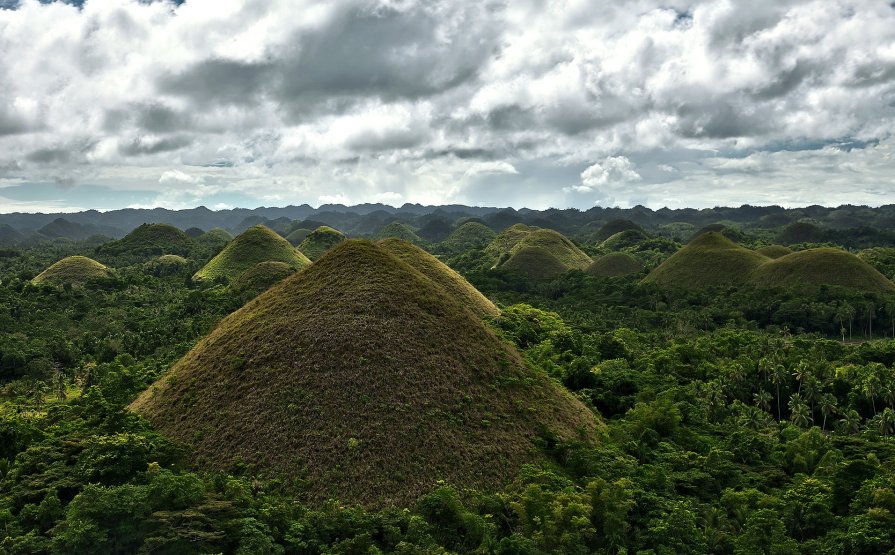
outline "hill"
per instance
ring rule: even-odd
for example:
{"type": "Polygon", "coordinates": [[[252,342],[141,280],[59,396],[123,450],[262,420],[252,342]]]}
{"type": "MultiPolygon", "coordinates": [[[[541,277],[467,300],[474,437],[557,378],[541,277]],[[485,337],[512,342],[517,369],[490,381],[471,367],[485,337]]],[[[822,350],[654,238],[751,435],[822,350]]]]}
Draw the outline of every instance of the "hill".
{"type": "Polygon", "coordinates": [[[443,241],[441,245],[452,252],[464,252],[470,250],[484,248],[498,236],[495,232],[483,224],[478,222],[466,222],[450,233],[450,235],[443,241]]]}
{"type": "Polygon", "coordinates": [[[608,250],[617,251],[635,246],[637,244],[650,239],[648,235],[640,230],[630,229],[615,234],[610,237],[601,243],[600,247],[608,250]]]}
{"type": "MultiPolygon", "coordinates": [[[[546,250],[564,266],[565,270],[576,269],[585,269],[593,261],[570,240],[559,232],[549,229],[531,227],[521,224],[516,224],[502,231],[484,250],[496,260],[496,266],[500,267],[519,251],[531,247],[536,247],[546,250]]],[[[521,260],[531,260],[540,256],[535,250],[525,255],[521,260]]],[[[518,259],[515,268],[520,268],[518,259]]]]}
{"type": "Polygon", "coordinates": [[[341,232],[328,226],[320,226],[307,236],[297,248],[312,261],[319,259],[324,253],[334,246],[347,239],[341,232]]]}
{"type": "Polygon", "coordinates": [[[190,445],[197,465],[225,470],[237,460],[301,488],[299,498],[318,501],[328,498],[371,506],[406,506],[440,480],[491,491],[512,479],[523,464],[544,459],[536,444],[545,433],[560,439],[593,439],[600,427],[593,413],[543,374],[527,367],[518,353],[431,280],[381,247],[369,242],[353,240],[338,245],[313,265],[275,286],[229,316],[130,406],[167,435],[190,445]]]}
{"type": "Polygon", "coordinates": [[[294,269],[299,269],[310,264],[310,260],[303,254],[290,245],[286,240],[268,228],[258,225],[248,229],[226,245],[223,250],[208,262],[204,267],[194,274],[193,279],[197,281],[211,281],[221,279],[232,281],[245,271],[261,262],[270,261],[284,262],[294,269]]]}
{"type": "Polygon", "coordinates": [[[629,275],[640,272],[644,268],[644,264],[632,256],[626,253],[612,253],[599,258],[593,262],[585,271],[589,274],[596,277],[617,277],[629,275]]]}
{"type": "Polygon", "coordinates": [[[516,272],[532,280],[546,280],[558,277],[571,269],[567,266],[548,249],[540,246],[526,246],[513,253],[499,268],[506,270],[516,272]]]}
{"type": "Polygon", "coordinates": [[[234,238],[232,234],[222,228],[214,228],[199,236],[197,240],[201,242],[210,243],[216,243],[225,244],[234,238]]]}
{"type": "Polygon", "coordinates": [[[865,291],[887,293],[895,292],[895,284],[871,266],[853,254],[835,248],[819,248],[795,252],[768,262],[753,270],[751,277],[752,282],[759,287],[811,288],[823,285],[840,286],[865,291]]]}
{"type": "Polygon", "coordinates": [[[285,237],[292,245],[297,247],[306,237],[312,233],[312,229],[298,228],[293,230],[285,237]]]}
{"type": "Polygon", "coordinates": [[[777,237],[778,242],[783,245],[789,245],[801,243],[813,243],[821,241],[823,237],[823,231],[817,226],[807,222],[794,222],[786,227],[777,237]]]}
{"type": "Polygon", "coordinates": [[[144,268],[153,275],[160,277],[176,274],[189,266],[189,261],[180,255],[164,255],[149,261],[144,264],[144,268]]]}
{"type": "Polygon", "coordinates": [[[406,224],[399,222],[392,222],[380,229],[375,235],[375,239],[380,240],[388,238],[398,238],[412,243],[416,245],[420,245],[424,244],[424,240],[416,234],[412,228],[406,224]]]}
{"type": "Polygon", "coordinates": [[[56,262],[30,281],[35,285],[46,285],[61,286],[68,284],[75,286],[82,286],[90,280],[106,278],[111,276],[110,268],[92,259],[82,256],[69,256],[56,262]]]}
{"type": "Polygon", "coordinates": [[[0,245],[9,245],[17,243],[23,240],[24,236],[16,230],[7,224],[0,224],[0,245]]]}
{"type": "Polygon", "coordinates": [[[643,229],[637,224],[629,220],[621,219],[615,219],[607,222],[595,233],[594,238],[595,242],[602,242],[619,233],[621,233],[629,230],[643,232],[643,229]]]}
{"type": "Polygon", "coordinates": [[[394,238],[381,240],[378,245],[385,250],[403,261],[433,281],[454,298],[470,309],[480,317],[485,316],[497,316],[501,312],[495,305],[458,273],[427,252],[409,242],[394,238]]]}
{"type": "Polygon", "coordinates": [[[191,239],[181,230],[173,226],[165,224],[142,224],[121,239],[99,246],[96,253],[108,256],[116,256],[127,255],[135,257],[152,257],[164,254],[174,254],[187,255],[193,243],[191,239]]]}
{"type": "Polygon", "coordinates": [[[231,286],[235,291],[245,291],[257,294],[266,290],[293,274],[296,270],[288,264],[284,262],[274,261],[266,261],[259,263],[242,273],[234,282],[231,286]]]}
{"type": "Polygon", "coordinates": [[[718,232],[707,232],[698,236],[662,263],[645,277],[643,282],[683,289],[691,289],[718,286],[740,285],[748,283],[750,273],[769,259],[761,254],[736,244],[718,232]]]}
{"type": "Polygon", "coordinates": [[[755,250],[760,254],[772,259],[781,258],[779,257],[785,256],[794,252],[790,248],[780,245],[775,244],[762,247],[755,250]]]}

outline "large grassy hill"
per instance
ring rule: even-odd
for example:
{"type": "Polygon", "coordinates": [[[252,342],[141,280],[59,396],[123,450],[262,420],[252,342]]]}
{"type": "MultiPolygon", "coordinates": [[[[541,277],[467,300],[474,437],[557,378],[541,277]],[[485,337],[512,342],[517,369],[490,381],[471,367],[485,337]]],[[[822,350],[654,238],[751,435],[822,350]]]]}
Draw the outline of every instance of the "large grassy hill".
{"type": "Polygon", "coordinates": [[[295,268],[284,262],[276,261],[265,261],[259,263],[242,273],[231,285],[232,290],[250,292],[256,294],[268,289],[277,283],[288,277],[296,271],[295,268]]]}
{"type": "Polygon", "coordinates": [[[417,245],[421,245],[425,243],[423,239],[417,235],[413,229],[407,224],[399,222],[392,222],[380,229],[375,235],[375,239],[380,240],[388,238],[397,238],[417,245]]]}
{"type": "Polygon", "coordinates": [[[795,252],[770,261],[755,269],[751,275],[751,280],[756,286],[765,287],[807,288],[825,285],[840,286],[870,292],[895,292],[895,284],[871,266],[853,254],[835,248],[820,248],[795,252]]]}
{"type": "MultiPolygon", "coordinates": [[[[524,249],[536,248],[541,249],[549,253],[562,264],[566,271],[573,269],[584,269],[592,263],[590,257],[582,251],[570,240],[559,232],[549,229],[531,227],[521,224],[516,224],[504,230],[486,247],[485,252],[493,258],[496,266],[501,267],[515,255],[524,249]]],[[[531,250],[523,256],[522,260],[532,261],[540,257],[537,250],[531,250]]],[[[524,268],[528,263],[522,265],[518,258],[512,268],[527,273],[524,268]]]]}
{"type": "Polygon", "coordinates": [[[259,225],[250,228],[238,236],[225,246],[223,250],[213,258],[192,277],[197,281],[212,281],[220,279],[231,281],[235,279],[245,271],[261,262],[270,261],[276,261],[283,262],[295,269],[299,269],[310,264],[310,260],[279,235],[265,226],[259,225]]]}
{"type": "Polygon", "coordinates": [[[400,259],[427,277],[441,287],[450,295],[469,308],[479,316],[497,316],[500,311],[495,305],[458,273],[427,252],[411,243],[395,238],[389,238],[378,242],[379,246],[400,259]]]}
{"type": "Polygon", "coordinates": [[[91,280],[105,278],[111,275],[110,269],[104,265],[90,258],[82,256],[69,256],[58,261],[32,279],[31,283],[37,285],[46,285],[61,286],[68,284],[75,286],[81,286],[91,280]]]}
{"type": "Polygon", "coordinates": [[[752,271],[770,259],[758,253],[738,245],[718,232],[711,231],[699,235],[653,270],[643,281],[669,287],[685,289],[747,284],[752,271]]]}
{"type": "Polygon", "coordinates": [[[545,280],[554,279],[571,269],[548,249],[540,246],[525,246],[512,254],[499,268],[515,272],[522,275],[531,280],[545,280]]]}
{"type": "Polygon", "coordinates": [[[340,231],[328,226],[320,226],[308,235],[298,246],[298,250],[300,251],[312,261],[319,259],[324,253],[347,238],[340,231]]]}
{"type": "Polygon", "coordinates": [[[478,222],[466,222],[453,231],[442,243],[443,247],[453,252],[463,252],[474,249],[480,249],[485,247],[496,238],[497,234],[492,230],[483,224],[478,222]]]}
{"type": "Polygon", "coordinates": [[[781,245],[773,244],[774,245],[769,245],[756,249],[756,252],[765,256],[769,258],[774,259],[782,257],[792,253],[792,249],[781,245]]]}
{"type": "Polygon", "coordinates": [[[98,254],[110,256],[153,257],[164,254],[173,254],[184,255],[188,254],[193,244],[192,240],[181,230],[173,226],[165,224],[142,224],[121,239],[104,244],[97,249],[98,254]]]}
{"type": "Polygon", "coordinates": [[[616,252],[606,255],[594,261],[585,271],[589,274],[596,277],[619,277],[634,274],[639,272],[644,269],[644,264],[629,254],[616,252]]]}
{"type": "Polygon", "coordinates": [[[406,506],[440,481],[492,491],[515,477],[523,464],[546,459],[538,447],[546,436],[560,440],[596,441],[600,426],[595,415],[548,377],[527,367],[518,353],[440,286],[384,248],[366,241],[350,240],[335,247],[312,266],[278,284],[227,318],[130,406],[165,434],[191,446],[195,464],[205,468],[228,469],[237,461],[298,488],[298,497],[317,502],[328,498],[374,506],[406,506]]]}

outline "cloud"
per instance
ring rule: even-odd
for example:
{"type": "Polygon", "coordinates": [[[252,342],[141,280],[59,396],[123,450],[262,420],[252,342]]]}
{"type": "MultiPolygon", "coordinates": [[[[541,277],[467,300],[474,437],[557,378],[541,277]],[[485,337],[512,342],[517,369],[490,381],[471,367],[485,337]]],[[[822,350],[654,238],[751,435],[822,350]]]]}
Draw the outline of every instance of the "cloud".
{"type": "MultiPolygon", "coordinates": [[[[704,205],[723,202],[829,203],[836,199],[875,203],[895,202],[890,159],[869,160],[868,153],[889,154],[895,115],[895,7],[877,0],[728,0],[540,1],[497,2],[400,0],[190,1],[47,3],[28,0],[0,12],[0,175],[13,175],[27,183],[91,183],[122,191],[155,189],[151,203],[302,203],[329,197],[358,202],[456,202],[588,207],[594,202],[704,205]],[[185,195],[182,182],[157,178],[175,170],[191,177],[201,167],[204,187],[185,195]],[[849,152],[840,146],[848,141],[862,145],[849,152]]],[[[71,206],[85,205],[78,186],[68,190],[71,206]]]]}
{"type": "Polygon", "coordinates": [[[171,170],[163,172],[158,181],[161,184],[198,184],[204,181],[201,176],[195,176],[187,174],[185,172],[178,170],[171,170]]]}

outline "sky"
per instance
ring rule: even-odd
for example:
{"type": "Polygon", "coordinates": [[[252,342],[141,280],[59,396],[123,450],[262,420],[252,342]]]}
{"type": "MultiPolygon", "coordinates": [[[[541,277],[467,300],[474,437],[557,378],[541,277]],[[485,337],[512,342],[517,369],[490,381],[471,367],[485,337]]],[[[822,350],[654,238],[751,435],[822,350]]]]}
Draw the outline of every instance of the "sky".
{"type": "Polygon", "coordinates": [[[786,206],[895,203],[895,2],[888,0],[625,0],[187,0],[183,1],[93,0],[63,2],[0,0],[0,212],[50,212],[131,207],[214,208],[377,202],[587,209],[594,206],[702,207],[776,204],[786,206]]]}

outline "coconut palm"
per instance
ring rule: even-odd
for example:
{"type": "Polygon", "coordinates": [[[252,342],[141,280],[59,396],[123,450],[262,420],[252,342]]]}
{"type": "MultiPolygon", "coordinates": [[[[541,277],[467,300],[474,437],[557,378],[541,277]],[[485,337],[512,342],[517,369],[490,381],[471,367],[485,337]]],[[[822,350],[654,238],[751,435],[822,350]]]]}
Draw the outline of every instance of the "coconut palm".
{"type": "Polygon", "coordinates": [[[819,400],[819,406],[823,415],[822,430],[825,430],[825,427],[827,419],[830,415],[838,413],[837,400],[834,395],[828,393],[822,395],[819,400]]]}
{"type": "Polygon", "coordinates": [[[780,420],[782,416],[781,405],[780,385],[789,377],[785,367],[781,364],[777,364],[773,366],[771,373],[771,381],[775,384],[776,388],[777,410],[777,419],[780,420]]]}
{"type": "Polygon", "coordinates": [[[843,418],[839,420],[838,425],[839,431],[843,433],[850,434],[856,433],[860,430],[861,418],[857,411],[853,409],[850,409],[843,414],[843,418]]]}
{"type": "Polygon", "coordinates": [[[761,390],[753,395],[753,399],[756,405],[763,410],[769,412],[770,410],[770,403],[773,398],[771,394],[765,390],[761,390]]]}
{"type": "Polygon", "coordinates": [[[790,418],[793,423],[800,427],[808,427],[810,420],[809,409],[799,393],[792,394],[792,396],[788,404],[790,411],[790,418]]]}

